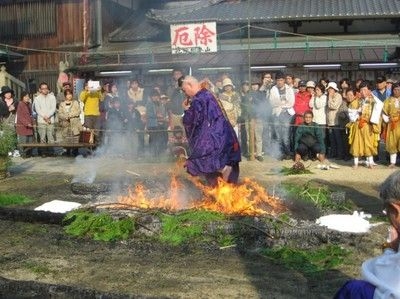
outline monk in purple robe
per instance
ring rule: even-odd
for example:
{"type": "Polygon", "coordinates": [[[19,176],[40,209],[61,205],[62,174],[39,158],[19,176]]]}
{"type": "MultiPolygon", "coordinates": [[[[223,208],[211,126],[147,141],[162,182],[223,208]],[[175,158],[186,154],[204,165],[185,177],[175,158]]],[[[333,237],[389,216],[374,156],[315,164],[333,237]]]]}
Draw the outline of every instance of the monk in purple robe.
{"type": "Polygon", "coordinates": [[[204,176],[209,184],[215,186],[219,177],[230,183],[237,183],[239,175],[239,163],[241,160],[241,153],[237,137],[224,112],[223,108],[213,94],[199,83],[197,79],[191,76],[185,76],[181,82],[181,88],[188,97],[182,104],[184,110],[183,123],[189,143],[190,154],[186,162],[187,172],[194,176],[204,176]]]}

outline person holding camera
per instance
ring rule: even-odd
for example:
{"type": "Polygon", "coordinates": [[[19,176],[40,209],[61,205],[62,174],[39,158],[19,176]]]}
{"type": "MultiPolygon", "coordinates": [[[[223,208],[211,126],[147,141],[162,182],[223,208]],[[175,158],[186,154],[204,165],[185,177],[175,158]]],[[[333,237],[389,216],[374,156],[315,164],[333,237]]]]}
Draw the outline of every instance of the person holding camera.
{"type": "Polygon", "coordinates": [[[80,99],[84,105],[84,118],[85,120],[84,127],[90,130],[89,143],[94,143],[94,135],[98,134],[100,126],[100,103],[104,100],[103,96],[101,92],[101,88],[99,84],[93,84],[93,82],[99,82],[97,81],[88,81],[85,85],[84,90],[80,94],[80,99]]]}

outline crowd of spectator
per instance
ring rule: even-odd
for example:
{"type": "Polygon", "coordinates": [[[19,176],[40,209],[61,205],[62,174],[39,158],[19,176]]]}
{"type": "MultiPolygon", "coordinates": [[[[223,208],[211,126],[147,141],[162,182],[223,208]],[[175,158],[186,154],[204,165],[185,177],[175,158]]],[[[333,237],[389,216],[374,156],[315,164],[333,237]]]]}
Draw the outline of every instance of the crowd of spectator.
{"type": "MultiPolygon", "coordinates": [[[[380,75],[373,83],[362,79],[352,82],[346,77],[335,83],[323,77],[316,82],[280,72],[274,73],[266,72],[257,80],[240,82],[238,86],[226,73],[213,82],[207,77],[202,79],[204,86],[214,93],[240,141],[243,156],[261,161],[268,155],[281,160],[290,159],[297,161],[325,157],[337,160],[353,160],[354,169],[362,162],[372,169],[376,165],[380,144],[385,143],[389,167],[395,166],[400,145],[400,128],[398,124],[400,112],[400,85],[380,75]]],[[[147,155],[157,157],[175,152],[169,148],[178,146],[186,151],[182,121],[184,94],[178,85],[178,80],[185,74],[177,69],[172,72],[171,84],[165,87],[157,86],[143,87],[137,79],[132,79],[124,86],[118,85],[116,81],[88,81],[80,94],[73,94],[71,82],[64,82],[62,91],[55,97],[44,81],[39,85],[38,92],[32,95],[24,91],[17,100],[13,90],[7,86],[1,87],[0,118],[2,123],[14,127],[20,144],[39,142],[51,145],[87,143],[98,147],[103,146],[107,152],[137,158],[147,155]]],[[[71,147],[60,151],[55,145],[52,154],[79,155],[78,149],[71,147]]],[[[28,149],[20,148],[14,154],[26,157],[42,153],[28,149]]]]}
{"type": "MultiPolygon", "coordinates": [[[[322,77],[318,82],[304,80],[290,75],[277,72],[273,81],[273,74],[265,73],[259,82],[242,82],[240,92],[240,109],[238,113],[242,151],[246,157],[254,154],[256,159],[262,161],[265,154],[282,160],[287,159],[302,160],[317,159],[324,163],[330,163],[324,158],[347,161],[353,159],[353,168],[357,168],[360,163],[364,163],[368,168],[373,168],[379,158],[379,144],[384,145],[388,164],[391,168],[395,166],[397,159],[397,153],[400,149],[400,132],[397,125],[400,113],[400,84],[383,76],[379,76],[373,81],[359,79],[355,83],[344,77],[337,83],[322,77]]],[[[224,83],[222,89],[219,93],[226,100],[225,91],[226,87],[224,83]]],[[[235,107],[236,100],[232,97],[230,103],[235,107]]]]}

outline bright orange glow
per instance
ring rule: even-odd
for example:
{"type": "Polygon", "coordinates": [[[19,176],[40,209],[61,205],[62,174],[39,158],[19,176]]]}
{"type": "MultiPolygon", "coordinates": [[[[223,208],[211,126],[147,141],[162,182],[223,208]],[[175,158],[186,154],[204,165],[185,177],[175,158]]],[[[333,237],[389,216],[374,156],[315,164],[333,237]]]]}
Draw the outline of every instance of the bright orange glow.
{"type": "Polygon", "coordinates": [[[194,185],[201,191],[203,198],[193,199],[181,198],[184,193],[184,186],[177,180],[175,176],[172,177],[170,189],[168,194],[158,196],[155,198],[146,198],[146,194],[148,193],[142,185],[138,185],[133,189],[129,190],[127,196],[118,196],[118,203],[122,205],[134,208],[147,209],[151,209],[155,208],[176,211],[191,208],[210,210],[232,215],[260,215],[264,214],[275,215],[281,213],[287,209],[278,198],[267,194],[265,189],[255,182],[245,178],[242,183],[235,185],[227,183],[221,179],[218,183],[218,186],[214,188],[202,184],[198,178],[190,178],[194,185]]]}

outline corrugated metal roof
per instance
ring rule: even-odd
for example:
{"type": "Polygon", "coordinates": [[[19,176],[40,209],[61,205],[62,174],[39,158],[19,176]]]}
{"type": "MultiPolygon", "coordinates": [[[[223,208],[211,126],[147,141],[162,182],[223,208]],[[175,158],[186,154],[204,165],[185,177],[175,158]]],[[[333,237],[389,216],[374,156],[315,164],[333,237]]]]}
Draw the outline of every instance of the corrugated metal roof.
{"type": "Polygon", "coordinates": [[[147,15],[150,18],[166,24],[200,21],[216,21],[220,23],[243,22],[249,19],[254,22],[301,20],[345,19],[384,18],[396,18],[400,17],[400,0],[252,0],[229,3],[224,1],[202,1],[204,5],[193,6],[187,7],[183,6],[177,9],[163,10],[151,9],[147,15]]]}

